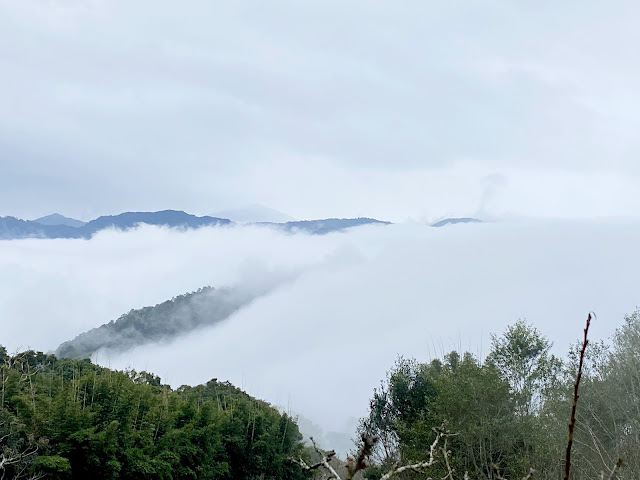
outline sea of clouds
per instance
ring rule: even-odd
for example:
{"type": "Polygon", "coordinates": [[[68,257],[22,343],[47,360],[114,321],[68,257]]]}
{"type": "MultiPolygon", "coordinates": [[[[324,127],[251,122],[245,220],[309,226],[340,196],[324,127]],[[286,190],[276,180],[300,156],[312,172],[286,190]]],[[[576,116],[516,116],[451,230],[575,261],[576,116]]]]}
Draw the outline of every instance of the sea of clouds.
{"type": "Polygon", "coordinates": [[[608,338],[638,303],[637,275],[640,270],[640,222],[628,220],[556,221],[524,221],[472,224],[433,228],[417,223],[361,227],[324,236],[285,233],[265,227],[240,226],[181,231],[145,226],[128,232],[104,231],[89,240],[13,240],[0,242],[0,343],[12,351],[28,348],[49,351],[82,332],[115,319],[131,309],[152,305],[208,284],[215,287],[243,285],[260,289],[266,284],[277,285],[220,324],[192,332],[166,343],[142,346],[123,353],[99,351],[95,360],[117,369],[133,368],[152,371],[174,386],[202,383],[212,378],[228,380],[256,396],[301,415],[326,430],[350,435],[358,418],[365,414],[371,394],[399,354],[427,360],[455,349],[469,351],[480,357],[488,353],[491,333],[498,333],[521,317],[529,320],[555,343],[555,351],[562,355],[579,336],[588,311],[596,311],[593,338],[608,338]]]}

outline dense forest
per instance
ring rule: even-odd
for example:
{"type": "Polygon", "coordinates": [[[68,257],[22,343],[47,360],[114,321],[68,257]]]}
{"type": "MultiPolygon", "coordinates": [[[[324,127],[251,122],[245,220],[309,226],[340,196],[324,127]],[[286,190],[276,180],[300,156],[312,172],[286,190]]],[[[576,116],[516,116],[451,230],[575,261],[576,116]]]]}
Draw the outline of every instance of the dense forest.
{"type": "MultiPolygon", "coordinates": [[[[551,354],[552,343],[530,324],[519,320],[501,335],[493,336],[491,353],[482,361],[468,353],[451,352],[442,359],[424,363],[400,357],[371,399],[369,413],[360,423],[360,433],[378,438],[372,456],[373,463],[365,472],[366,478],[377,479],[399,465],[427,463],[433,453],[433,463],[421,474],[414,470],[406,470],[397,478],[431,478],[518,479],[524,478],[563,479],[570,417],[579,362],[580,343],[576,345],[565,360],[551,354]],[[437,436],[439,441],[434,450],[429,451],[437,436]]],[[[627,316],[608,346],[602,342],[591,342],[586,346],[581,379],[573,446],[571,479],[640,479],[640,311],[627,316]]]]}
{"type": "Polygon", "coordinates": [[[100,367],[87,360],[58,359],[54,356],[32,351],[9,356],[4,348],[0,348],[0,479],[36,478],[84,480],[133,479],[177,480],[182,479],[302,479],[307,474],[287,459],[305,454],[296,422],[266,403],[255,399],[229,384],[212,380],[204,385],[172,389],[155,376],[145,372],[119,372],[100,367]]]}
{"type": "Polygon", "coordinates": [[[627,316],[608,346],[603,342],[576,343],[565,359],[552,354],[552,343],[528,322],[520,320],[492,339],[491,351],[484,360],[458,351],[428,362],[399,358],[370,400],[368,415],[361,420],[357,434],[363,441],[344,462],[331,453],[304,445],[295,420],[227,383],[212,380],[205,385],[172,389],[147,372],[119,372],[96,366],[88,360],[61,359],[32,350],[11,356],[0,348],[0,478],[103,479],[273,479],[322,478],[366,478],[372,480],[393,478],[504,479],[563,479],[572,401],[578,399],[574,433],[571,479],[640,479],[640,311],[627,316]],[[575,397],[576,378],[581,378],[579,397],[575,397]]]}
{"type": "Polygon", "coordinates": [[[93,353],[102,348],[118,350],[126,350],[145,343],[168,339],[206,325],[212,325],[225,319],[234,312],[265,292],[255,289],[249,290],[238,287],[215,289],[208,286],[186,294],[180,295],[156,305],[132,310],[115,320],[81,334],[75,338],[60,345],[55,353],[59,357],[80,359],[90,358],[93,353]]]}

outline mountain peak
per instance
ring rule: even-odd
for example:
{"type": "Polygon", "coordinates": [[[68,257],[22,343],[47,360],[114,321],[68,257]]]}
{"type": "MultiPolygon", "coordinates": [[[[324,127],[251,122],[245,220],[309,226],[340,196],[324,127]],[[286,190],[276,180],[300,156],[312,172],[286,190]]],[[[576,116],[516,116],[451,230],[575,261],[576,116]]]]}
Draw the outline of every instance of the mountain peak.
{"type": "Polygon", "coordinates": [[[294,218],[287,214],[264,205],[257,204],[253,204],[240,208],[231,209],[214,213],[210,216],[225,218],[229,219],[235,222],[244,223],[260,222],[279,223],[284,223],[294,221],[294,218]]]}
{"type": "Polygon", "coordinates": [[[49,215],[38,218],[33,221],[42,225],[46,225],[55,226],[61,225],[73,227],[79,227],[84,226],[86,222],[67,217],[57,213],[54,213],[49,215]]]}

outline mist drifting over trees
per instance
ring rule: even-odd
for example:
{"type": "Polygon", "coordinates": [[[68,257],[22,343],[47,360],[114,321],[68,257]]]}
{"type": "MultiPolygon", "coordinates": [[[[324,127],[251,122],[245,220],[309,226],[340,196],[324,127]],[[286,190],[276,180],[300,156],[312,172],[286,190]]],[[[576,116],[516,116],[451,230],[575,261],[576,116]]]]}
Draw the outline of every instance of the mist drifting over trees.
{"type": "Polygon", "coordinates": [[[640,136],[639,3],[628,0],[604,2],[449,2],[352,0],[240,2],[141,0],[0,0],[0,480],[396,480],[635,480],[640,478],[639,355],[640,136]]]}

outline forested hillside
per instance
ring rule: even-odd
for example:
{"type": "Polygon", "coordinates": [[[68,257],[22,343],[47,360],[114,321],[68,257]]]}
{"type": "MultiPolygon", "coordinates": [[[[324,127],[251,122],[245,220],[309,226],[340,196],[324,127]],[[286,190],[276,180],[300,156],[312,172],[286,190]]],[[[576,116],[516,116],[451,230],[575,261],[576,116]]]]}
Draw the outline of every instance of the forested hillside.
{"type": "Polygon", "coordinates": [[[627,316],[608,345],[602,342],[577,343],[565,359],[552,355],[552,343],[530,324],[520,320],[492,339],[492,348],[485,360],[455,351],[426,363],[400,357],[371,399],[368,414],[360,423],[358,434],[365,442],[355,458],[341,464],[332,453],[304,447],[296,422],[264,402],[255,399],[226,382],[211,381],[204,385],[172,389],[148,372],[119,372],[96,366],[88,360],[61,359],[32,350],[11,356],[0,347],[0,477],[19,478],[42,475],[52,479],[294,479],[322,473],[325,458],[344,480],[356,469],[361,477],[373,480],[390,478],[555,479],[563,477],[572,401],[579,399],[573,439],[572,479],[640,479],[640,311],[627,316]],[[579,395],[575,397],[576,379],[581,378],[579,395]]]}
{"type": "Polygon", "coordinates": [[[306,479],[306,473],[286,459],[305,455],[299,431],[294,420],[264,402],[251,397],[228,383],[214,379],[203,385],[173,389],[161,383],[160,378],[145,372],[122,372],[100,367],[87,360],[58,359],[52,355],[29,351],[11,356],[0,346],[0,479],[36,478],[80,480],[143,479],[173,480],[200,479],[306,479]]]}
{"type": "Polygon", "coordinates": [[[90,358],[92,354],[101,348],[124,350],[149,342],[171,338],[202,326],[214,324],[223,320],[242,306],[248,303],[262,292],[238,288],[219,288],[205,287],[196,291],[178,296],[157,305],[133,310],[123,315],[116,320],[81,334],[74,339],[60,345],[56,351],[57,356],[65,358],[90,358]]]}
{"type": "MultiPolygon", "coordinates": [[[[424,467],[397,476],[401,478],[465,478],[482,479],[563,479],[570,416],[581,346],[577,344],[565,360],[551,354],[551,342],[532,326],[520,320],[501,335],[493,336],[491,352],[484,362],[469,353],[451,352],[442,359],[424,363],[400,357],[372,397],[368,416],[360,422],[360,433],[378,438],[373,455],[373,464],[365,473],[367,478],[377,479],[399,465],[420,464],[424,467]]],[[[628,316],[608,346],[599,341],[587,344],[582,372],[573,445],[571,479],[640,479],[640,311],[628,316]]]]}

